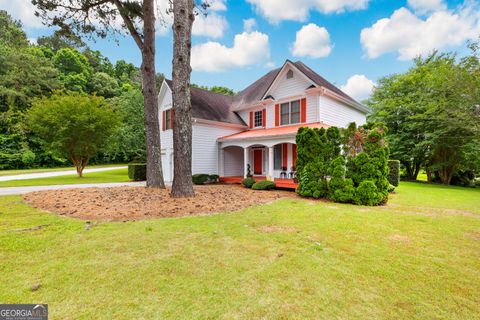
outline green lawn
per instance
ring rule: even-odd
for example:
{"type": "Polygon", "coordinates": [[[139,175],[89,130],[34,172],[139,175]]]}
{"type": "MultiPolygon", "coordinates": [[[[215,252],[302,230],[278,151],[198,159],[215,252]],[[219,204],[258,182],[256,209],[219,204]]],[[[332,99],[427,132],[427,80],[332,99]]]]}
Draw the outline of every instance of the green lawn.
{"type": "Polygon", "coordinates": [[[445,187],[403,182],[387,206],[372,208],[305,200],[284,199],[271,204],[250,208],[240,212],[198,217],[163,219],[122,223],[101,223],[86,231],[84,221],[61,217],[35,210],[22,203],[19,196],[0,197],[0,303],[48,303],[51,319],[285,319],[480,319],[480,190],[445,187]],[[39,225],[48,225],[40,230],[17,232],[12,230],[30,228],[39,225]],[[30,287],[37,282],[41,284],[39,291],[31,292],[30,287]],[[276,232],[265,233],[262,227],[275,227],[276,232]]]}
{"type": "MultiPolygon", "coordinates": [[[[56,168],[41,168],[29,169],[7,170],[0,170],[0,176],[5,176],[23,174],[40,173],[49,172],[64,171],[71,170],[75,170],[75,167],[60,167],[56,168]]],[[[115,167],[120,166],[126,166],[126,164],[104,164],[100,165],[89,165],[86,169],[99,168],[115,167]]]]}
{"type": "Polygon", "coordinates": [[[70,175],[54,177],[29,179],[23,180],[0,181],[0,187],[10,187],[27,186],[48,185],[71,184],[80,184],[101,183],[118,182],[122,182],[131,181],[128,177],[128,168],[96,172],[84,173],[84,177],[80,178],[76,175],[70,175]]]}

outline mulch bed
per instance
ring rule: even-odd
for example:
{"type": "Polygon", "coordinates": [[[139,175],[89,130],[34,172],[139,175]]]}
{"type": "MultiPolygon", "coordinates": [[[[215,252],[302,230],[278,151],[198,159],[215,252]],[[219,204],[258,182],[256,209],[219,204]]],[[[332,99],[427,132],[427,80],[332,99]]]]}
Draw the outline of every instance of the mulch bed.
{"type": "Polygon", "coordinates": [[[255,205],[269,203],[281,198],[299,198],[294,191],[256,191],[237,185],[208,185],[208,186],[195,186],[196,197],[192,198],[170,198],[170,189],[150,189],[142,187],[94,188],[54,190],[34,192],[24,195],[24,201],[34,207],[56,213],[60,215],[89,220],[124,221],[164,217],[177,217],[212,214],[222,212],[235,211],[255,205]]]}

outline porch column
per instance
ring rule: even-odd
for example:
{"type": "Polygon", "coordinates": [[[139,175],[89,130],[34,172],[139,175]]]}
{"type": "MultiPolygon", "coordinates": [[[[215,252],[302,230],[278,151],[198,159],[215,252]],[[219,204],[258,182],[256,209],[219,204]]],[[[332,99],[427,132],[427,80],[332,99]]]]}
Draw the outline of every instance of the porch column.
{"type": "Polygon", "coordinates": [[[247,147],[245,147],[244,150],[244,178],[248,177],[247,176],[247,172],[248,160],[249,151],[247,147]]]}
{"type": "Polygon", "coordinates": [[[219,161],[218,165],[219,173],[218,173],[221,177],[225,176],[224,169],[224,150],[223,148],[219,148],[219,152],[218,161],[219,161]]]}
{"type": "Polygon", "coordinates": [[[273,181],[274,179],[274,147],[272,146],[270,147],[268,147],[268,169],[267,180],[273,181]]]}

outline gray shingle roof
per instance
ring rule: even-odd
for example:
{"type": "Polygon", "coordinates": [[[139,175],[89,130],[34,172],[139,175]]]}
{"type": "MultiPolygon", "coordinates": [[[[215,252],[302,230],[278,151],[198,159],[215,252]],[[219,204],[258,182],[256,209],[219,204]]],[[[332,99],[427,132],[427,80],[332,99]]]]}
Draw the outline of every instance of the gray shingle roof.
{"type": "MultiPolygon", "coordinates": [[[[190,89],[191,94],[192,116],[196,118],[214,121],[230,123],[235,124],[246,125],[242,119],[235,112],[231,111],[230,106],[232,105],[233,97],[215,93],[198,88],[192,87],[190,89]]],[[[172,81],[166,79],[168,86],[172,89],[172,81]]]]}
{"type": "MultiPolygon", "coordinates": [[[[240,106],[248,105],[260,101],[265,95],[273,82],[283,67],[283,66],[269,72],[233,97],[215,93],[202,89],[191,87],[192,116],[201,119],[245,125],[245,123],[234,110],[240,106]]],[[[287,60],[286,63],[289,62],[293,64],[313,82],[317,87],[324,87],[330,90],[355,104],[360,104],[341,90],[304,64],[300,61],[294,62],[287,60]]],[[[172,88],[172,80],[166,80],[167,84],[172,88]]]]}

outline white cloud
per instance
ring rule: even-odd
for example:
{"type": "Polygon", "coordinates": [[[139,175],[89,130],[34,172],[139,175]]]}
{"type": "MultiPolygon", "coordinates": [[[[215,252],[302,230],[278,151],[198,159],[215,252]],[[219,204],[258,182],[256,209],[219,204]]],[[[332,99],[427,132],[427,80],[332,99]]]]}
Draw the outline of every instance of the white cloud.
{"type": "Polygon", "coordinates": [[[386,53],[393,52],[398,52],[400,60],[408,60],[414,58],[419,55],[427,54],[436,49],[452,48],[463,44],[468,40],[477,38],[480,31],[480,12],[477,5],[459,7],[456,11],[438,11],[433,13],[424,19],[420,18],[407,9],[402,7],[394,12],[390,18],[386,18],[379,20],[370,27],[362,30],[361,35],[361,42],[367,57],[372,58],[376,58],[386,53]]]}
{"type": "Polygon", "coordinates": [[[197,15],[194,21],[192,29],[192,34],[196,36],[206,36],[212,38],[219,38],[223,37],[224,32],[228,25],[226,19],[222,16],[217,15],[214,13],[210,13],[205,16],[201,14],[197,15]]]}
{"type": "Polygon", "coordinates": [[[328,56],[330,54],[333,47],[330,41],[330,37],[328,31],[324,27],[320,27],[315,24],[311,23],[304,26],[296,33],[296,39],[291,50],[293,55],[297,57],[304,57],[319,58],[328,56]]]}
{"type": "Polygon", "coordinates": [[[361,101],[370,97],[372,93],[375,86],[375,83],[364,75],[358,75],[358,74],[350,77],[345,85],[341,86],[341,90],[343,91],[355,99],[361,101]]]}
{"type": "Polygon", "coordinates": [[[246,0],[256,8],[257,12],[264,16],[272,23],[277,23],[283,20],[305,21],[307,18],[310,10],[315,10],[326,14],[343,12],[347,10],[356,10],[365,9],[368,5],[369,0],[246,0]]]}
{"type": "Polygon", "coordinates": [[[223,11],[227,10],[227,8],[224,0],[210,0],[208,1],[209,5],[209,10],[218,11],[223,11]]]}
{"type": "Polygon", "coordinates": [[[437,11],[444,10],[446,9],[446,5],[443,2],[443,0],[408,0],[408,5],[416,12],[420,14],[425,14],[431,12],[437,11]]]}
{"type": "Polygon", "coordinates": [[[192,48],[191,59],[191,67],[196,71],[219,72],[234,68],[260,64],[268,61],[270,55],[269,40],[268,35],[256,31],[252,32],[245,32],[235,35],[233,47],[227,47],[217,42],[208,42],[203,44],[197,45],[192,48]]]}
{"type": "Polygon", "coordinates": [[[0,9],[5,10],[16,20],[21,20],[23,26],[30,28],[45,28],[40,19],[34,15],[35,7],[30,0],[0,0],[0,9]]]}
{"type": "Polygon", "coordinates": [[[248,19],[244,19],[243,22],[244,27],[244,31],[249,32],[251,32],[256,26],[256,20],[254,18],[250,18],[248,19]]]}

